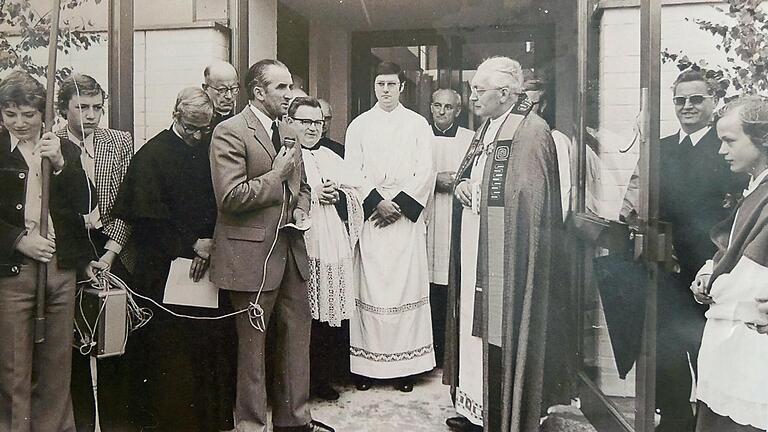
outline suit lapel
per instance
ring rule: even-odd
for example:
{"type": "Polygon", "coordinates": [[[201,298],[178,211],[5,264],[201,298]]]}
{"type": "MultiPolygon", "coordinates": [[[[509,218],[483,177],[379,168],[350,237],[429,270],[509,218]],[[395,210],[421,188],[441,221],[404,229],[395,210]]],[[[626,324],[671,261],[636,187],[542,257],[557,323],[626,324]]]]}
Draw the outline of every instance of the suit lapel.
{"type": "Polygon", "coordinates": [[[94,132],[95,184],[100,208],[108,208],[105,202],[109,199],[109,190],[116,190],[119,186],[119,179],[116,178],[118,171],[113,168],[115,157],[112,147],[107,139],[105,131],[97,128],[94,132]]]}
{"type": "Polygon", "coordinates": [[[250,107],[246,107],[242,112],[248,128],[252,130],[255,138],[268,154],[273,161],[276,156],[276,152],[272,143],[266,130],[250,107]]]}

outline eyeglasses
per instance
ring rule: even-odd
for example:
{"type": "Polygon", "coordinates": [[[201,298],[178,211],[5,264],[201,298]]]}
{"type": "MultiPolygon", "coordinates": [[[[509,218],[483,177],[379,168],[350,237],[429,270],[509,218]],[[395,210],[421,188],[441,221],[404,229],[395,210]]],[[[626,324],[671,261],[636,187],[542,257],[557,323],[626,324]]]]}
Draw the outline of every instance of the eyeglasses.
{"type": "Polygon", "coordinates": [[[694,94],[696,95],[682,96],[678,96],[671,98],[675,106],[684,106],[689,100],[692,105],[699,105],[703,103],[705,99],[714,98],[710,95],[694,94]]]}
{"type": "Polygon", "coordinates": [[[325,122],[324,120],[320,120],[304,119],[300,118],[292,117],[293,120],[299,123],[304,127],[307,127],[314,126],[317,128],[322,128],[325,122]]]}
{"type": "Polygon", "coordinates": [[[431,107],[435,110],[438,111],[442,111],[440,110],[445,109],[446,111],[450,111],[455,109],[456,108],[454,105],[448,104],[443,104],[435,102],[431,103],[431,107]]]}
{"type": "Polygon", "coordinates": [[[200,127],[188,125],[183,121],[179,119],[178,122],[181,127],[185,133],[189,135],[193,135],[199,132],[204,135],[211,131],[211,127],[208,125],[200,127]]]}
{"type": "Polygon", "coordinates": [[[233,86],[229,87],[225,86],[221,87],[214,87],[207,85],[204,87],[212,89],[221,95],[225,95],[229,91],[233,96],[239,94],[240,89],[238,85],[233,86]]]}
{"type": "Polygon", "coordinates": [[[488,91],[495,90],[500,90],[507,87],[503,87],[485,88],[486,89],[479,88],[475,86],[471,86],[473,87],[470,87],[471,91],[471,94],[477,94],[479,98],[480,97],[488,91]]]}

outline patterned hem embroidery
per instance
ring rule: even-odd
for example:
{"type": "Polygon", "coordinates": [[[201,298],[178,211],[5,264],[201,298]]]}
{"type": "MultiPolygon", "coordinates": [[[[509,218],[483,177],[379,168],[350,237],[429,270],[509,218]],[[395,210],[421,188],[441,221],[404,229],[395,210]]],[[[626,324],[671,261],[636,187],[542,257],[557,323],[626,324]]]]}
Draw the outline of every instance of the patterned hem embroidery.
{"type": "Polygon", "coordinates": [[[382,315],[388,315],[397,314],[416,309],[425,305],[429,304],[429,297],[425,297],[415,302],[409,303],[400,306],[390,307],[387,308],[374,306],[363,302],[359,299],[355,299],[356,305],[359,309],[382,315]]]}
{"type": "Polygon", "coordinates": [[[455,405],[457,409],[462,414],[468,417],[471,417],[482,424],[483,419],[482,414],[483,409],[482,407],[482,403],[476,401],[459,388],[456,389],[455,405]]]}
{"type": "Polygon", "coordinates": [[[368,360],[380,362],[392,362],[409,360],[429,354],[433,351],[433,345],[431,344],[415,349],[403,352],[395,353],[375,353],[358,347],[350,346],[350,353],[352,356],[364,358],[368,360]]]}

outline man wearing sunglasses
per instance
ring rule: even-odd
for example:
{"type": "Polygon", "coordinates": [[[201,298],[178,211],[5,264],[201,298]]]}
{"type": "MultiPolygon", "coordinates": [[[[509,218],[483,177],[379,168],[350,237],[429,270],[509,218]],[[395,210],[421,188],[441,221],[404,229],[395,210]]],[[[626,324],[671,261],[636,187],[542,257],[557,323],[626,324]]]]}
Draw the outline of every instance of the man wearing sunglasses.
{"type": "MultiPolygon", "coordinates": [[[[698,270],[716,250],[709,238],[709,231],[718,222],[728,216],[732,202],[731,197],[739,197],[746,184],[745,179],[732,174],[727,164],[718,153],[721,143],[711,122],[717,101],[717,82],[708,79],[699,71],[688,70],[679,75],[673,85],[673,102],[680,127],[679,132],[661,139],[660,158],[660,219],[672,224],[672,241],[676,264],[673,272],[660,274],[658,306],[656,393],[656,406],[661,414],[661,421],[656,430],[660,432],[685,432],[694,430],[694,418],[690,402],[692,383],[691,369],[697,371],[697,358],[703,332],[705,307],[696,303],[687,291],[698,270]]],[[[637,186],[633,184],[637,177],[633,175],[621,215],[631,221],[635,216],[637,186]]]]}

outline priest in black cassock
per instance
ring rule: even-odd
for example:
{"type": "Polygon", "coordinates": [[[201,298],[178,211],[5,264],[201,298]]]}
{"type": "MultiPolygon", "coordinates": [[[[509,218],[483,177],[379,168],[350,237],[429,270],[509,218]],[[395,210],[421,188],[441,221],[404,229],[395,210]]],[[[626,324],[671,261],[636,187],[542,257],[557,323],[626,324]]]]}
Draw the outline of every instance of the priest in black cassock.
{"type": "MultiPolygon", "coordinates": [[[[186,88],[178,94],[174,110],[172,126],[147,142],[136,154],[123,183],[113,211],[115,215],[132,224],[137,253],[134,290],[162,305],[164,290],[172,261],[180,257],[193,260],[188,274],[195,280],[206,278],[217,209],[212,187],[207,140],[213,109],[212,101],[201,88],[186,88]]],[[[158,430],[207,432],[233,429],[234,375],[226,370],[229,363],[222,346],[235,338],[233,319],[199,320],[177,317],[149,302],[139,303],[152,309],[153,317],[148,325],[131,336],[141,338],[143,364],[133,366],[146,374],[146,408],[158,430]]],[[[176,313],[191,316],[218,316],[227,312],[226,303],[220,298],[219,309],[163,305],[176,313]]]]}

